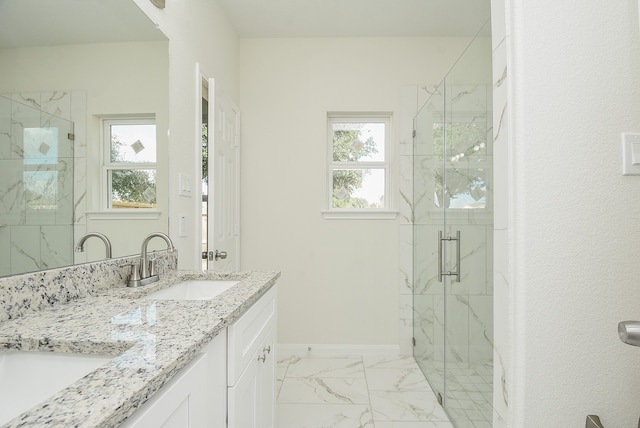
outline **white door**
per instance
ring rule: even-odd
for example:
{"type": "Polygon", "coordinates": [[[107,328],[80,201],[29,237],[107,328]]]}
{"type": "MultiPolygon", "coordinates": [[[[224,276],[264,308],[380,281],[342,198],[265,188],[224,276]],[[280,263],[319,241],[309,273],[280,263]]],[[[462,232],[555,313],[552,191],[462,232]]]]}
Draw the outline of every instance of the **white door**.
{"type": "Polygon", "coordinates": [[[239,134],[240,114],[239,110],[211,79],[209,83],[209,112],[210,124],[209,161],[208,165],[209,187],[210,191],[208,201],[208,269],[220,271],[234,271],[239,269],[239,134]]]}

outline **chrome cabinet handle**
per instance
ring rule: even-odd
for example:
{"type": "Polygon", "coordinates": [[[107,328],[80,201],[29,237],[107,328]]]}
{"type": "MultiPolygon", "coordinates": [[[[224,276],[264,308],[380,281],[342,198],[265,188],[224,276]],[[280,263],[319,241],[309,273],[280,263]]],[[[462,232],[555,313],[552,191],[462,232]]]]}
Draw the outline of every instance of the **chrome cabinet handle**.
{"type": "Polygon", "coordinates": [[[264,363],[266,359],[266,356],[263,352],[262,356],[258,356],[258,361],[260,361],[264,363]]]}
{"type": "Polygon", "coordinates": [[[438,231],[438,282],[442,282],[445,275],[450,276],[456,276],[456,282],[460,282],[461,278],[461,267],[460,263],[461,259],[461,234],[459,229],[456,234],[456,237],[444,236],[442,231],[438,231]],[[457,270],[456,272],[450,271],[443,272],[443,264],[442,249],[444,241],[456,241],[456,254],[457,270]]]}
{"type": "Polygon", "coordinates": [[[265,354],[270,354],[271,348],[272,347],[268,346],[263,348],[263,352],[267,353],[265,354]]]}

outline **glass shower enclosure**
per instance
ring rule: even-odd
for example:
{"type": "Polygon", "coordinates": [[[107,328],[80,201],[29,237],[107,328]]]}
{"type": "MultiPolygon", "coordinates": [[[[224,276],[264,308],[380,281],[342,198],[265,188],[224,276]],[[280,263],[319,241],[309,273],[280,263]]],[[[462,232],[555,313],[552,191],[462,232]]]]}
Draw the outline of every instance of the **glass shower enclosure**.
{"type": "Polygon", "coordinates": [[[492,182],[492,96],[490,23],[487,23],[414,118],[413,166],[414,236],[414,279],[413,290],[415,357],[436,395],[456,427],[492,426],[493,346],[493,314],[492,239],[493,235],[492,182]]]}
{"type": "Polygon", "coordinates": [[[73,242],[74,222],[74,123],[55,114],[5,96],[0,96],[0,276],[27,272],[69,265],[74,262],[73,242]]]}

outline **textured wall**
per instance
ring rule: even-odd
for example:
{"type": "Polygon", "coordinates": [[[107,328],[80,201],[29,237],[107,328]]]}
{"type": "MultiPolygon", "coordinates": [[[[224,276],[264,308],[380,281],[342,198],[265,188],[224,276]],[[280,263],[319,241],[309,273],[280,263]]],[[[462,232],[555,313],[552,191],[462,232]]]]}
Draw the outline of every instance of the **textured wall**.
{"type": "MultiPolygon", "coordinates": [[[[622,177],[620,132],[640,132],[638,71],[640,64],[637,6],[636,0],[603,3],[595,0],[572,2],[511,0],[507,2],[507,61],[509,72],[509,150],[507,164],[509,181],[509,237],[506,245],[509,261],[508,281],[510,313],[497,313],[496,325],[508,320],[510,378],[506,378],[511,410],[510,427],[540,426],[561,427],[583,426],[586,414],[599,414],[605,426],[624,427],[638,424],[637,390],[640,385],[640,373],[637,369],[640,350],[620,343],[616,330],[617,321],[640,318],[638,279],[640,270],[637,260],[640,249],[639,193],[640,177],[622,177]]],[[[496,286],[497,300],[505,294],[496,286]]]]}

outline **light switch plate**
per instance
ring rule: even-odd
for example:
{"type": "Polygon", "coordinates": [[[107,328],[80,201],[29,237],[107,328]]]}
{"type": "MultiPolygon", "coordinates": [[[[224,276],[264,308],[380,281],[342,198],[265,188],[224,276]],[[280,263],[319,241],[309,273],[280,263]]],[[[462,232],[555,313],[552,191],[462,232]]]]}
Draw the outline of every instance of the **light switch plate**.
{"type": "Polygon", "coordinates": [[[179,195],[184,196],[191,197],[192,193],[192,176],[188,174],[184,173],[179,173],[179,195]]]}
{"type": "Polygon", "coordinates": [[[622,133],[623,167],[623,175],[640,175],[640,133],[622,133]]]}

